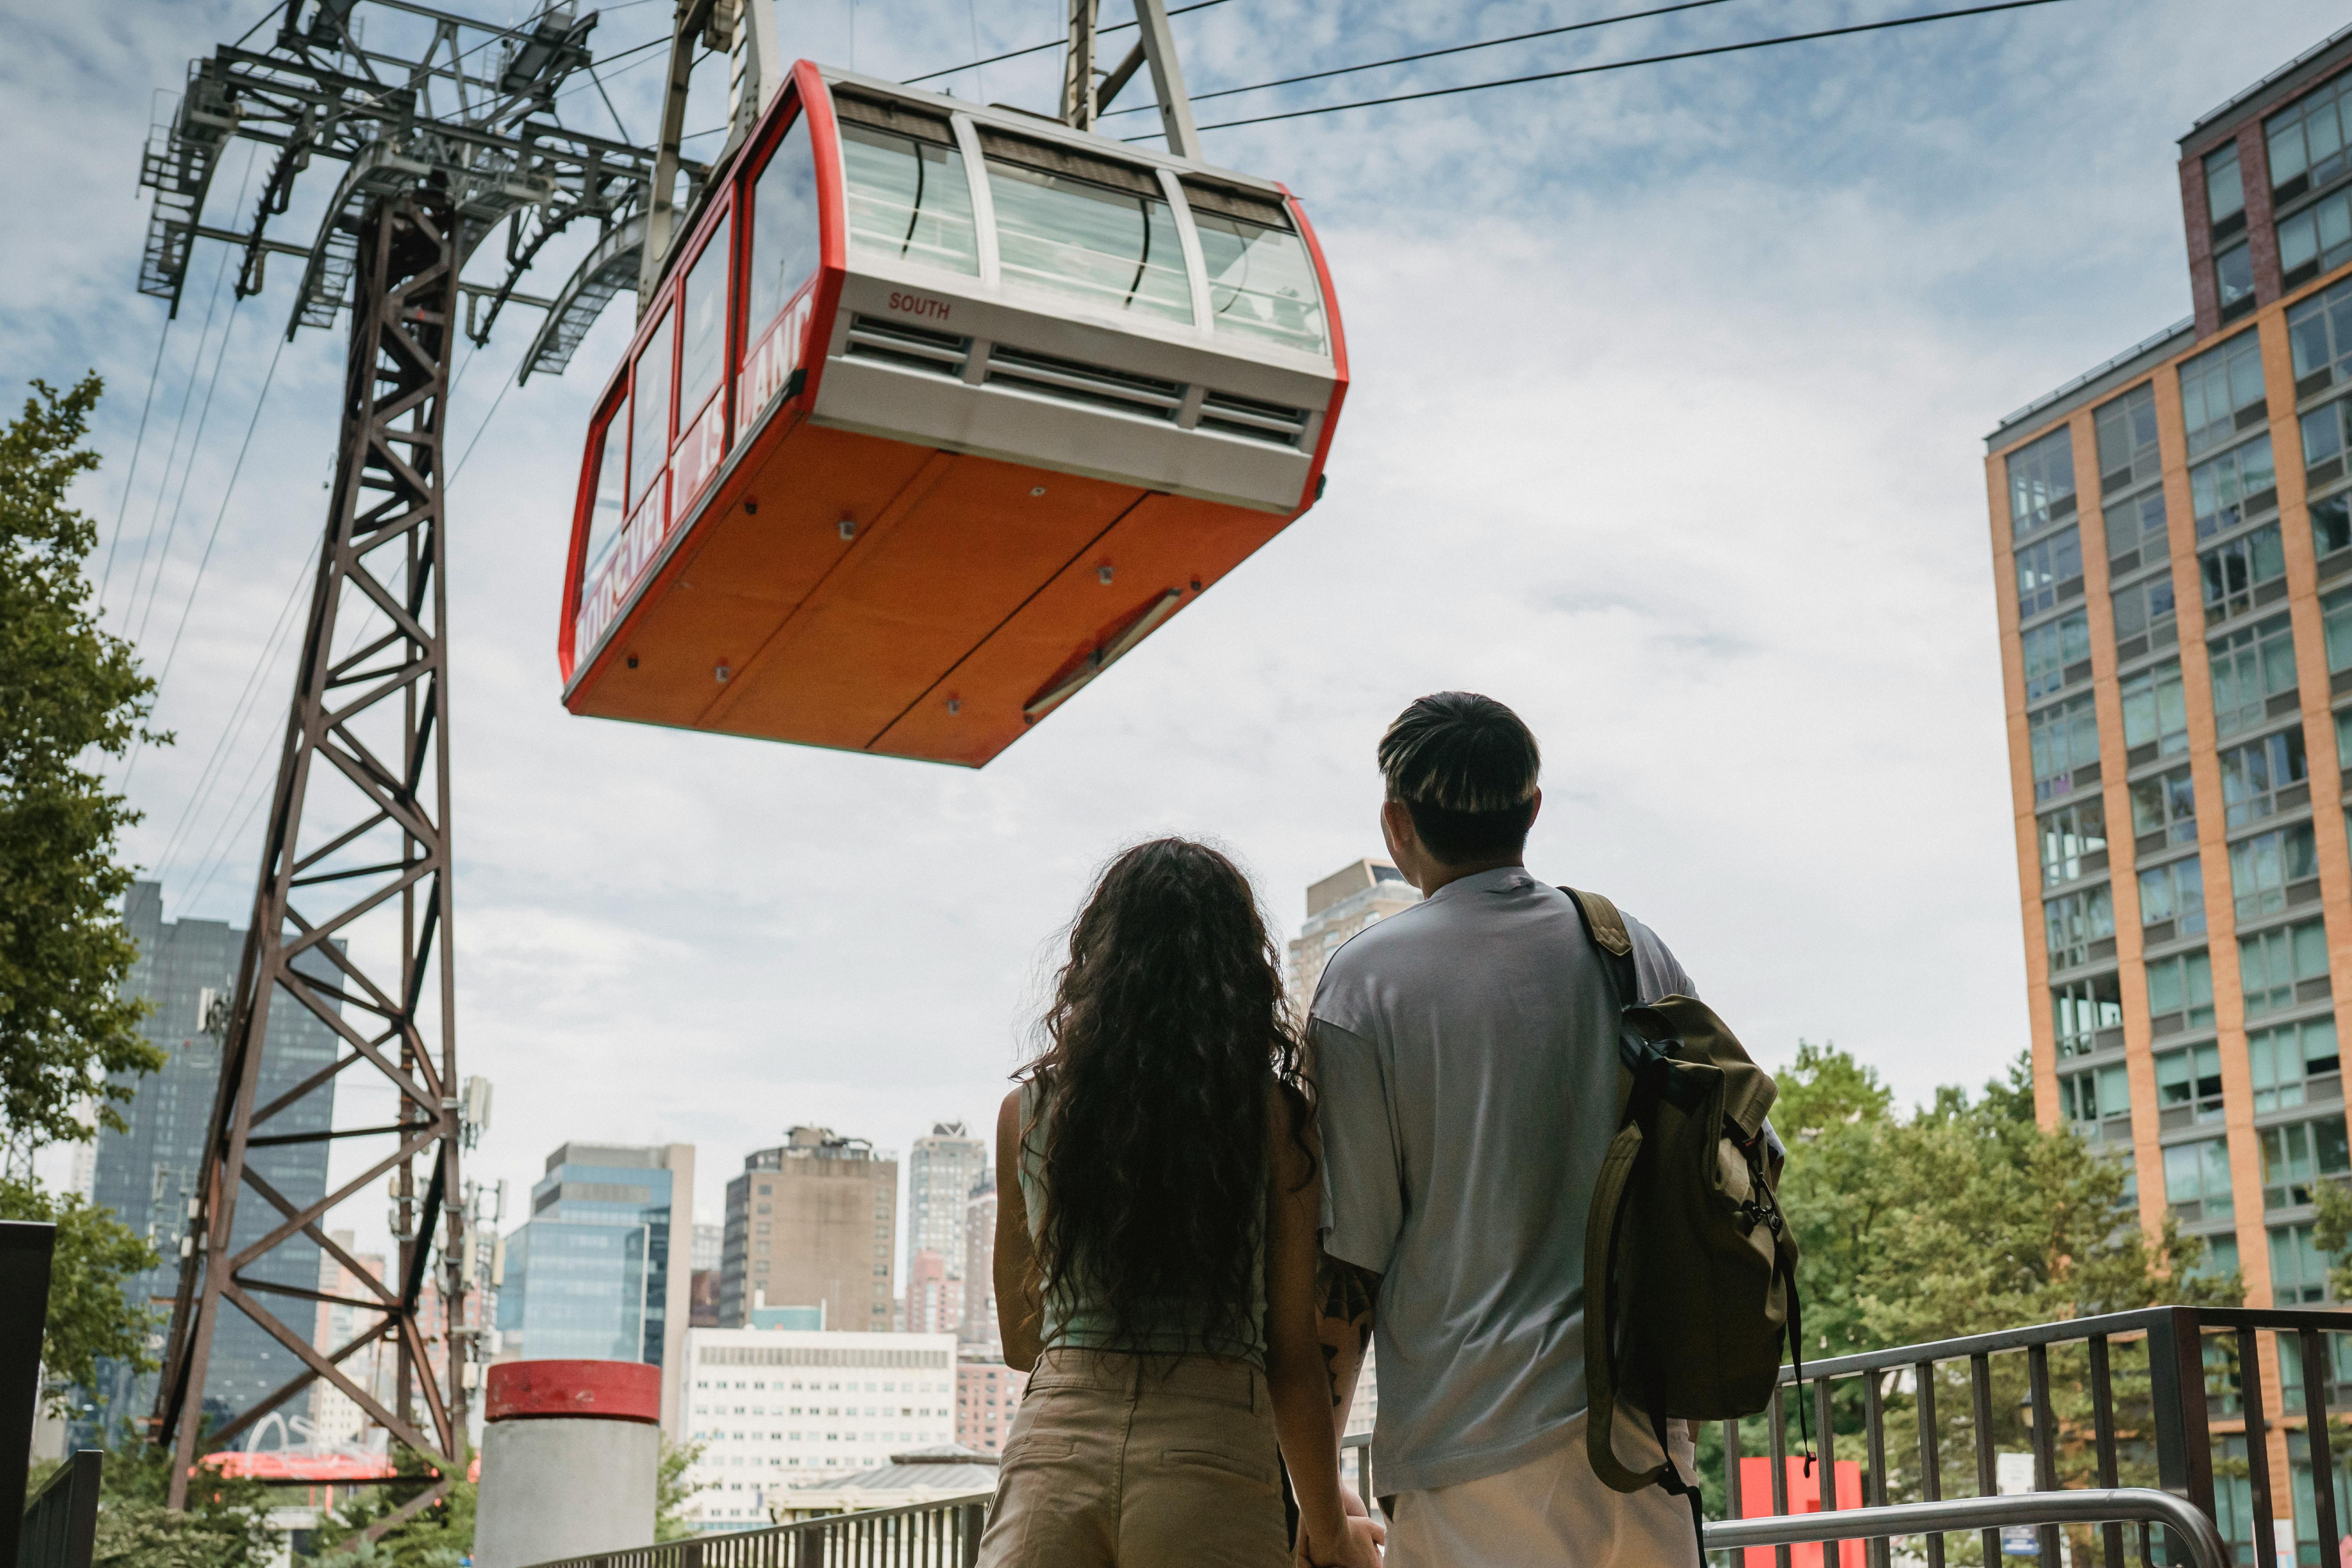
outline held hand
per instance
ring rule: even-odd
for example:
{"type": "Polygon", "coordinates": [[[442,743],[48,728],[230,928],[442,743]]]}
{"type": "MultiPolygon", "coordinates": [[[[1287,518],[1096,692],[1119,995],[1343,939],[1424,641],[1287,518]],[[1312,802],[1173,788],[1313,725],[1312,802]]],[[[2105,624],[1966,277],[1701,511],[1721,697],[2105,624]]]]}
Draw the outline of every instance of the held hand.
{"type": "Polygon", "coordinates": [[[1302,1526],[1297,1542],[1297,1562],[1310,1568],[1382,1568],[1381,1546],[1385,1539],[1384,1527],[1367,1519],[1350,1516],[1343,1519],[1341,1529],[1328,1538],[1314,1536],[1302,1526]]]}

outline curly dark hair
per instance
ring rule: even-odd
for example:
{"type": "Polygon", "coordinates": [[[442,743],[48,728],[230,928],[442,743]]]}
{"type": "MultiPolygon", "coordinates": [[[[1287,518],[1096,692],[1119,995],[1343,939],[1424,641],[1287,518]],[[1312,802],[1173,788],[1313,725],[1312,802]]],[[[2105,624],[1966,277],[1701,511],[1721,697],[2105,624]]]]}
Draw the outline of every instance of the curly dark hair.
{"type": "Polygon", "coordinates": [[[1183,838],[1161,838],[1129,848],[1105,868],[1069,931],[1068,952],[1042,1024],[1049,1045],[1019,1076],[1039,1090],[1044,1199],[1036,1223],[1038,1265],[1049,1293],[1078,1292],[1107,1321],[1111,1350],[1166,1350],[1153,1336],[1181,1326],[1188,1350],[1226,1355],[1256,1340],[1250,1291],[1266,1215],[1268,1090],[1277,1087],[1302,1149],[1312,1103],[1274,948],[1246,878],[1220,852],[1183,838]]]}

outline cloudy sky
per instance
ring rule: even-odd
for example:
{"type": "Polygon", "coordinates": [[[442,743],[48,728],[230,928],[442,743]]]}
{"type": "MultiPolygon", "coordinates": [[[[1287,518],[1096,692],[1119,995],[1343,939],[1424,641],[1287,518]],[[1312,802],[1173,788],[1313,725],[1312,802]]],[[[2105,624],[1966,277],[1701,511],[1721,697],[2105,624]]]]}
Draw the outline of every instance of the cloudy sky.
{"type": "MultiPolygon", "coordinates": [[[[1207,134],[1213,159],[1290,183],[1317,220],[1336,277],[1355,374],[1322,504],[1052,720],[979,773],[573,719],[561,710],[551,634],[587,405],[619,352],[626,310],[599,326],[564,379],[501,389],[531,324],[520,311],[461,375],[450,426],[476,447],[452,488],[451,561],[461,1051],[499,1093],[476,1173],[527,1184],[564,1138],[697,1143],[707,1210],[744,1152],[807,1121],[900,1150],[940,1118],[984,1123],[1027,1042],[1042,967],[1096,866],[1126,841],[1163,831],[1213,836],[1247,864],[1274,918],[1295,931],[1307,882],[1378,847],[1372,744],[1388,718],[1422,690],[1466,686],[1510,701],[1546,744],[1548,807],[1529,850],[1539,874],[1601,888],[1654,925],[1759,1057],[1830,1038],[1874,1061],[1906,1098],[1997,1071],[2028,1039],[1980,445],[2000,416],[2188,310],[2173,141],[2193,119],[2340,26],[2341,9],[2305,0],[2071,0],[2033,10],[1207,134]]],[[[277,344],[295,268],[234,310],[201,249],[128,477],[163,310],[134,291],[145,213],[137,155],[190,58],[255,23],[261,0],[76,6],[1,0],[0,101],[5,388],[102,371],[101,469],[80,495],[114,552],[108,615],[165,678],[158,717],[179,742],[137,761],[131,856],[164,881],[168,915],[243,920],[294,651],[283,626],[321,521],[343,350],[340,331],[277,344]]],[[[1197,93],[1631,9],[1580,0],[1233,1],[1174,23],[1197,93]]],[[[1730,0],[1703,10],[1202,105],[1202,121],[1924,12],[1934,0],[1730,0]]],[[[788,0],[787,51],[903,77],[1055,37],[1060,0],[788,0]]],[[[958,95],[1049,109],[1059,66],[1051,54],[945,79],[958,95]]],[[[648,53],[611,67],[611,97],[634,136],[652,132],[658,70],[648,53]]],[[[594,41],[606,57],[658,34],[667,5],[609,5],[594,41]]],[[[578,123],[610,131],[592,96],[565,101],[578,123]]],[[[718,122],[708,71],[688,129],[718,122]]],[[[241,147],[215,189],[239,189],[241,147]]]]}

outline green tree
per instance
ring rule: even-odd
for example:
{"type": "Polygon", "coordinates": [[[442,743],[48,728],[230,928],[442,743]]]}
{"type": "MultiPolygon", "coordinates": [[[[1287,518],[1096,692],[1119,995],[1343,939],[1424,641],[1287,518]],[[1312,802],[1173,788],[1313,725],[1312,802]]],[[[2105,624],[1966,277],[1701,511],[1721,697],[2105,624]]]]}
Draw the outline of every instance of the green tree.
{"type": "Polygon", "coordinates": [[[46,1395],[52,1410],[63,1415],[68,1401],[68,1385],[98,1386],[97,1361],[109,1358],[143,1372],[158,1365],[146,1345],[156,1314],[125,1300],[121,1280],[157,1265],[157,1252],[108,1210],[71,1194],[57,1198],[32,1182],[0,1175],[0,1219],[46,1221],[58,1226],[41,1358],[49,1382],[46,1395]]]}
{"type": "MultiPolygon", "coordinates": [[[[1906,1115],[1873,1069],[1835,1047],[1801,1043],[1795,1061],[1776,1074],[1781,1091],[1772,1120],[1790,1150],[1780,1195],[1800,1242],[1804,1351],[1807,1361],[2155,1304],[2238,1305],[2243,1298],[2239,1279],[2208,1272],[2202,1241],[2180,1236],[2169,1217],[2153,1231],[2143,1226],[2127,1194],[2128,1167],[2066,1131],[2042,1129],[2034,1115],[2030,1064],[2024,1057],[1975,1096],[1951,1087],[1906,1115]]],[[[2062,1477],[2083,1485],[2091,1468],[2087,1368],[2078,1348],[2051,1355],[2052,1398],[2062,1477]]],[[[1893,1496],[1919,1470],[1915,1401],[1890,1378],[1882,1380],[1893,1496]]],[[[1958,1380],[1938,1393],[1947,1481],[1973,1475],[1964,1364],[1945,1373],[1958,1380]]],[[[1991,1363],[1998,1446],[2026,1447],[2024,1358],[2011,1354],[1991,1363]]],[[[1864,1422],[1860,1383],[1839,1386],[1830,1422],[1841,1458],[1853,1458],[1864,1422]]],[[[1720,1506],[1721,1428],[1700,1432],[1703,1471],[1720,1506]]],[[[1742,1452],[1767,1453],[1769,1429],[1760,1417],[1742,1425],[1742,1452]]],[[[2130,1396],[2135,1372],[2118,1349],[2118,1387],[2130,1396]]],[[[1798,1416],[1787,1412],[1786,1451],[1799,1452],[1798,1416]]],[[[1954,1537],[1948,1548],[1964,1560],[1975,1547],[1954,1537]]]]}
{"type": "Polygon", "coordinates": [[[137,953],[119,911],[132,873],[114,858],[118,834],[139,818],[91,765],[95,757],[122,755],[134,740],[168,741],[143,729],[154,691],[128,643],[103,631],[93,611],[86,562],[98,536],[94,522],[65,501],[70,484],[97,467],[97,455],[81,445],[102,384],[93,373],[62,394],[37,380],[19,418],[0,429],[0,1130],[16,1148],[94,1137],[98,1126],[80,1118],[84,1104],[95,1107],[97,1122],[123,1127],[118,1106],[131,1091],[120,1079],[158,1068],[164,1058],[136,1028],[147,1006],[120,990],[137,953]]]}
{"type": "Polygon", "coordinates": [[[709,1487],[709,1483],[695,1484],[689,1480],[690,1468],[705,1449],[700,1442],[672,1444],[666,1436],[662,1438],[656,1486],[656,1540],[661,1542],[680,1539],[695,1533],[688,1519],[686,1508],[696,1494],[709,1487]]]}
{"type": "Polygon", "coordinates": [[[102,1473],[101,1496],[92,1568],[262,1568],[273,1560],[277,1541],[264,1521],[268,1510],[284,1501],[261,1483],[205,1475],[190,1487],[185,1510],[170,1510],[164,1506],[172,1458],[146,1444],[130,1440],[107,1452],[102,1473]]]}
{"type": "Polygon", "coordinates": [[[454,1568],[472,1552],[476,1516],[477,1484],[460,1476],[443,1497],[413,1515],[389,1526],[373,1542],[362,1534],[415,1498],[440,1475],[438,1469],[412,1449],[396,1447],[392,1457],[400,1479],[358,1491],[321,1528],[320,1538],[324,1549],[317,1560],[327,1568],[454,1568]]]}

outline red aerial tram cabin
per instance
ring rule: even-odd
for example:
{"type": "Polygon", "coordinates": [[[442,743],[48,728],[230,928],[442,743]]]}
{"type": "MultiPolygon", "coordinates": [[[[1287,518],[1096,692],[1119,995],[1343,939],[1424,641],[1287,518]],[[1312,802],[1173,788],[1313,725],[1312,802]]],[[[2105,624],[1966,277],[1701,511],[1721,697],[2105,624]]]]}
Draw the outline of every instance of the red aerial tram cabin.
{"type": "Polygon", "coordinates": [[[1014,110],[990,109],[801,61],[680,244],[591,428],[573,528],[559,646],[571,712],[982,766],[1313,504],[1348,378],[1329,276],[1304,212],[1280,184],[1137,148],[1014,110]]]}

